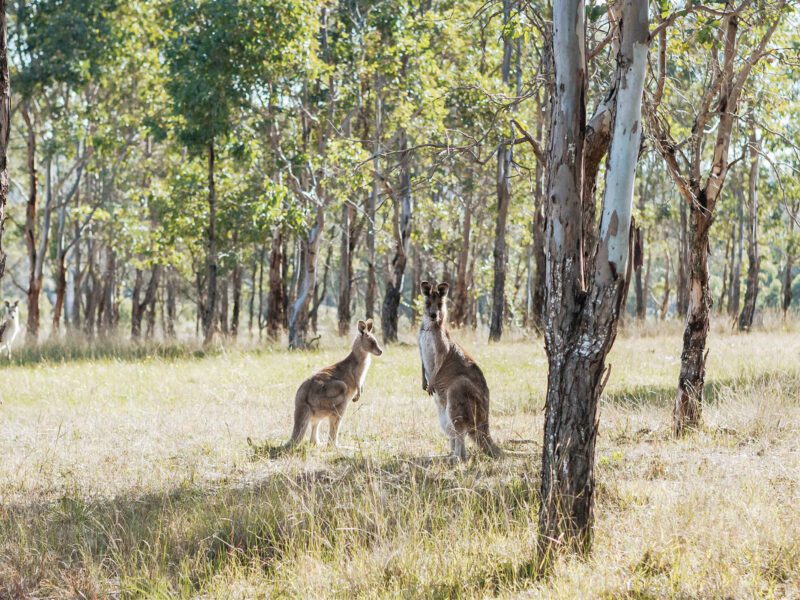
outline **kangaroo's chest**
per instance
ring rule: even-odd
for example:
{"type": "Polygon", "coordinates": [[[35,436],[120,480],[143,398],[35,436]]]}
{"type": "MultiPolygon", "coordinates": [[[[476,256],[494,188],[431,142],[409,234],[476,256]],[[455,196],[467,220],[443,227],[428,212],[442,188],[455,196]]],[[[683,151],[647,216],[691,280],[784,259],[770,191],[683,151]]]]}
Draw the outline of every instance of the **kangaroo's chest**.
{"type": "Polygon", "coordinates": [[[426,377],[430,377],[435,364],[436,354],[436,343],[433,333],[422,329],[418,339],[422,362],[426,377]]]}
{"type": "Polygon", "coordinates": [[[13,321],[7,321],[0,329],[0,343],[12,343],[17,334],[19,327],[17,322],[13,321]]]}
{"type": "Polygon", "coordinates": [[[371,362],[371,357],[367,356],[362,367],[361,371],[357,373],[357,383],[358,389],[363,388],[366,378],[371,362]]]}

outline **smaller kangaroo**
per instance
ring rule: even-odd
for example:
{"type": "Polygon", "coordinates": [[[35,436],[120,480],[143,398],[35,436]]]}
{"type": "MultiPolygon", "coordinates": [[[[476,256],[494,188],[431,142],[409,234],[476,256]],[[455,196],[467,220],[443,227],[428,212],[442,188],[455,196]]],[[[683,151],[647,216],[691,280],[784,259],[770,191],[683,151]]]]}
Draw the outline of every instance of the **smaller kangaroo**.
{"type": "Polygon", "coordinates": [[[421,290],[426,300],[419,340],[422,363],[422,387],[435,398],[441,428],[450,440],[451,454],[462,461],[467,459],[465,435],[472,437],[482,451],[493,458],[501,457],[502,452],[492,439],[489,430],[489,390],[484,375],[474,359],[457,343],[452,339],[447,328],[447,300],[449,287],[447,283],[441,283],[436,287],[424,280],[421,284],[421,290]]]}
{"type": "Polygon", "coordinates": [[[351,400],[355,403],[360,397],[371,361],[371,355],[380,356],[383,351],[373,333],[373,323],[371,318],[366,321],[358,321],[358,333],[353,342],[350,354],[342,361],[318,371],[299,386],[295,399],[294,427],[288,447],[294,446],[300,443],[310,423],[311,426],[310,440],[315,444],[319,444],[318,429],[319,422],[324,419],[329,419],[329,445],[338,446],[338,430],[348,404],[351,400]]]}
{"type": "Polygon", "coordinates": [[[11,360],[11,347],[19,331],[19,318],[18,307],[19,301],[18,300],[11,304],[5,300],[5,305],[7,314],[6,318],[0,325],[0,349],[5,347],[7,354],[7,358],[11,360]]]}

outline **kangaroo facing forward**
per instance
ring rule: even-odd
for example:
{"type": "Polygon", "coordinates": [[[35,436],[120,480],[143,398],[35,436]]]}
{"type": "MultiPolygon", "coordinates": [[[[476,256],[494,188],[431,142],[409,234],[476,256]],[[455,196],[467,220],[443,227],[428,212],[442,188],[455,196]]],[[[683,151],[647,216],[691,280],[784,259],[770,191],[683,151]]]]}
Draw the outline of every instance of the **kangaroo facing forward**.
{"type": "Polygon", "coordinates": [[[338,429],[349,402],[359,400],[371,361],[371,355],[380,356],[383,351],[373,333],[373,319],[358,322],[358,333],[353,343],[351,352],[345,359],[319,371],[303,382],[296,393],[295,402],[294,427],[288,446],[299,445],[310,423],[312,443],[319,444],[318,429],[319,422],[325,419],[329,419],[329,445],[338,446],[338,429]]]}
{"type": "Polygon", "coordinates": [[[452,455],[461,460],[466,460],[465,435],[472,437],[482,451],[494,458],[501,456],[502,452],[492,439],[489,430],[489,389],[483,373],[473,358],[457,343],[452,339],[447,329],[447,301],[449,287],[447,283],[441,283],[436,287],[424,280],[420,286],[426,302],[418,340],[422,362],[422,384],[424,389],[435,398],[440,426],[449,439],[452,455]]]}
{"type": "Polygon", "coordinates": [[[7,357],[10,361],[11,355],[11,347],[19,331],[19,319],[18,306],[19,302],[18,300],[11,304],[5,300],[5,305],[7,314],[6,318],[0,325],[0,348],[6,347],[7,357]]]}

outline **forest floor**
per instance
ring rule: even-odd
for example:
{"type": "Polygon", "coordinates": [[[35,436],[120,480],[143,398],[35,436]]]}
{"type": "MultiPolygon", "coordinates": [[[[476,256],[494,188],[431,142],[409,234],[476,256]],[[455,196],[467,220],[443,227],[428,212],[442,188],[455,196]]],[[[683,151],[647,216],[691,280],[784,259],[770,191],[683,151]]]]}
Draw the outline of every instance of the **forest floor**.
{"type": "Polygon", "coordinates": [[[534,564],[546,361],[540,338],[489,345],[470,334],[460,336],[482,365],[492,392],[492,429],[498,444],[519,453],[494,462],[472,452],[468,464],[452,464],[442,459],[448,446],[438,427],[433,402],[421,389],[419,358],[412,333],[373,362],[361,401],[350,406],[340,433],[341,449],[305,447],[291,456],[269,457],[268,447],[284,442],[290,433],[295,387],[315,369],[343,357],[351,341],[328,336],[322,350],[295,354],[280,350],[220,350],[209,355],[160,349],[87,353],[53,350],[23,353],[11,364],[0,362],[0,598],[190,597],[221,598],[425,597],[696,598],[800,598],[800,335],[796,326],[736,336],[716,327],[710,338],[707,403],[702,428],[678,441],[670,436],[671,403],[679,367],[680,333],[678,326],[621,334],[611,356],[612,372],[601,406],[596,465],[596,524],[593,551],[587,558],[562,557],[546,575],[534,564]]]}

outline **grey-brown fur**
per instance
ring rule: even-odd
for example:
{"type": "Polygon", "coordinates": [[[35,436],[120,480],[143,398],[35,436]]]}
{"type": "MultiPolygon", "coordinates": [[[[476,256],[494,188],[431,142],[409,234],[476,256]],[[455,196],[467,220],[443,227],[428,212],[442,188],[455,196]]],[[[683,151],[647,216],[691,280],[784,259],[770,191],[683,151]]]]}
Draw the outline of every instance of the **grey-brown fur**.
{"type": "Polygon", "coordinates": [[[364,381],[373,355],[380,356],[383,351],[373,333],[373,321],[358,321],[358,334],[354,340],[350,354],[343,360],[319,371],[303,382],[296,393],[293,432],[288,446],[299,444],[310,424],[312,443],[319,444],[318,430],[319,422],[328,418],[330,428],[329,435],[329,445],[338,445],[338,429],[349,402],[358,400],[363,389],[364,381]]]}
{"type": "Polygon", "coordinates": [[[419,336],[419,343],[422,362],[422,387],[435,398],[441,427],[450,440],[451,451],[454,456],[462,460],[466,459],[465,437],[469,435],[488,456],[497,457],[503,453],[492,440],[489,429],[489,390],[484,375],[474,359],[451,337],[447,328],[447,303],[449,286],[446,282],[435,286],[426,281],[421,283],[421,290],[425,298],[425,308],[419,336]]]}
{"type": "Polygon", "coordinates": [[[11,359],[11,347],[19,331],[19,319],[18,306],[19,302],[18,300],[11,304],[7,301],[5,302],[6,312],[6,317],[0,324],[0,348],[5,348],[7,353],[7,358],[11,359]]]}

